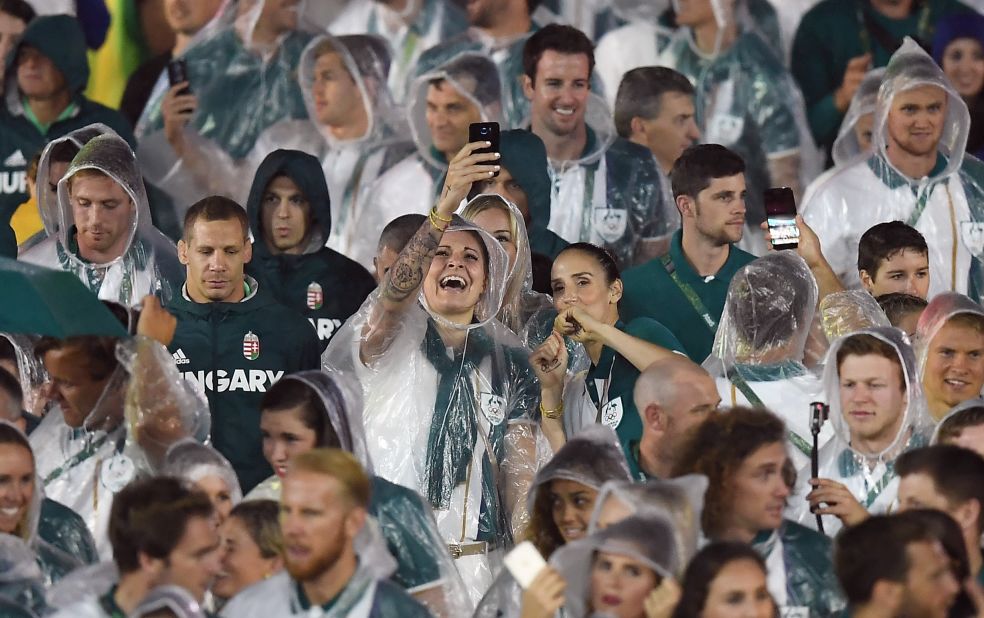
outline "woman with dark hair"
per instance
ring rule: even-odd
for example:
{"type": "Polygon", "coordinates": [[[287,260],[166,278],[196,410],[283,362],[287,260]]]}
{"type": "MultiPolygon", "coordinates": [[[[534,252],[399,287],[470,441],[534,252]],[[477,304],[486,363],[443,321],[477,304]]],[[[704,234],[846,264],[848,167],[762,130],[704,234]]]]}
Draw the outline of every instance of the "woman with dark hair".
{"type": "Polygon", "coordinates": [[[971,121],[965,152],[980,158],[984,153],[984,88],[984,16],[971,12],[950,15],[941,19],[936,25],[934,38],[932,44],[932,55],[967,106],[971,121]]]}
{"type": "Polygon", "coordinates": [[[574,243],[560,252],[554,262],[551,273],[551,283],[554,305],[559,314],[554,324],[554,331],[530,358],[541,384],[543,421],[542,427],[555,450],[565,441],[565,435],[573,435],[589,424],[600,422],[616,430],[624,449],[640,439],[642,431],[641,420],[633,402],[633,389],[639,373],[654,362],[683,349],[674,335],[659,323],[649,318],[637,318],[626,324],[620,320],[618,307],[623,291],[621,276],[614,257],[605,249],[589,243],[574,243]],[[582,344],[590,360],[590,367],[573,380],[566,380],[568,360],[565,336],[582,344]]]}
{"type": "Polygon", "coordinates": [[[681,596],[671,618],[775,618],[780,614],[767,587],[767,568],[761,556],[749,545],[736,542],[716,542],[708,545],[698,552],[688,566],[684,575],[681,596]]]}

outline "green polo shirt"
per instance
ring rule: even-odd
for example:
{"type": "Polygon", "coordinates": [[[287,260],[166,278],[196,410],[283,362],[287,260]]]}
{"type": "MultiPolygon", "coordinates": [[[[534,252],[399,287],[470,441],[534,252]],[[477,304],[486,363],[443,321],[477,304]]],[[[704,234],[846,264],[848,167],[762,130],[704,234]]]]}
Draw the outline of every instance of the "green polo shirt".
{"type": "MultiPolygon", "coordinates": [[[[689,358],[697,363],[702,363],[710,353],[713,343],[715,331],[710,328],[668,273],[660,258],[655,258],[646,263],[627,270],[623,275],[624,292],[619,307],[620,314],[623,320],[630,321],[640,317],[652,318],[667,328],[678,339],[689,358]]],[[[682,229],[673,234],[669,252],[671,262],[680,280],[691,287],[716,323],[722,314],[730,281],[739,268],[754,260],[755,256],[732,245],[726,262],[717,274],[706,278],[699,276],[682,251],[682,229]]]]}
{"type": "Polygon", "coordinates": [[[642,467],[640,453],[640,440],[633,440],[628,443],[624,449],[632,481],[645,483],[651,480],[658,480],[658,478],[647,473],[642,467]]]}
{"type": "MultiPolygon", "coordinates": [[[[631,441],[639,441],[642,433],[642,423],[634,403],[633,390],[640,371],[625,358],[606,345],[602,350],[597,364],[592,364],[585,379],[587,391],[593,403],[600,407],[598,420],[616,431],[624,450],[631,441]]],[[[682,346],[673,334],[662,325],[651,319],[643,317],[633,320],[627,324],[620,321],[615,324],[615,328],[632,336],[674,351],[682,351],[682,346]]]]}

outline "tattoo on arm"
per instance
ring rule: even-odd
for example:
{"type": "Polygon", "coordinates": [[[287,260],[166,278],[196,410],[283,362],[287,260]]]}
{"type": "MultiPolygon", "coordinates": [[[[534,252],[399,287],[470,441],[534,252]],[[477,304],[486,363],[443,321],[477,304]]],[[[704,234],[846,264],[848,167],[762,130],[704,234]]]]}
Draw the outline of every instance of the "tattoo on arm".
{"type": "Polygon", "coordinates": [[[434,237],[438,233],[429,222],[425,222],[412,238],[400,254],[396,262],[392,268],[381,295],[385,299],[399,303],[405,300],[417,291],[422,283],[424,275],[438,246],[440,236],[434,237]]]}

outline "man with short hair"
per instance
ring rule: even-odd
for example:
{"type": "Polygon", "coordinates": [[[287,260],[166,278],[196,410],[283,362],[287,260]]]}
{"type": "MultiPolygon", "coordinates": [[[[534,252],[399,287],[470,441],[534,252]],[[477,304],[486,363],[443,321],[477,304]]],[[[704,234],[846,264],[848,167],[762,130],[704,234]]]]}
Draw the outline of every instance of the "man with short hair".
{"type": "Polygon", "coordinates": [[[984,382],[984,309],[967,297],[956,293],[944,293],[933,298],[920,317],[913,342],[918,354],[922,387],[931,417],[938,422],[955,406],[964,401],[980,397],[984,382]]]}
{"type": "Polygon", "coordinates": [[[232,599],[221,612],[229,618],[245,618],[278,616],[290,613],[333,610],[338,615],[369,615],[381,618],[411,618],[431,616],[426,609],[397,586],[374,576],[371,571],[373,565],[360,563],[354,545],[355,538],[365,524],[370,500],[370,480],[354,456],[342,450],[318,448],[291,459],[283,484],[280,521],[285,543],[285,570],[250,588],[232,599]]]}
{"type": "Polygon", "coordinates": [[[701,136],[695,120],[694,87],[685,76],[671,69],[664,67],[651,66],[636,68],[626,73],[619,84],[614,106],[614,120],[619,136],[649,148],[657,160],[663,173],[668,177],[675,162],[686,149],[696,143],[701,136]]]}
{"type": "Polygon", "coordinates": [[[443,188],[449,162],[469,140],[469,127],[471,123],[497,121],[501,118],[501,87],[498,71],[493,61],[478,54],[464,53],[415,80],[410,93],[407,114],[417,151],[399,162],[378,178],[365,203],[362,229],[368,238],[376,238],[388,222],[400,215],[412,213],[427,214],[443,188]]]}
{"type": "Polygon", "coordinates": [[[948,290],[971,295],[977,300],[983,291],[981,257],[984,253],[984,195],[981,191],[984,167],[975,157],[965,156],[964,143],[970,120],[966,105],[934,60],[910,39],[894,54],[886,69],[876,104],[872,154],[836,170],[812,188],[801,209],[802,216],[816,232],[835,273],[849,287],[858,287],[858,265],[854,263],[862,234],[879,222],[901,221],[923,234],[927,246],[930,277],[927,298],[948,290]]]}
{"type": "Polygon", "coordinates": [[[426,220],[426,215],[413,213],[399,216],[388,223],[380,235],[377,247],[377,253],[373,260],[375,280],[377,284],[383,281],[385,276],[396,262],[402,250],[426,220]]]}
{"type": "Polygon", "coordinates": [[[206,494],[188,488],[176,478],[157,477],[133,482],[121,490],[114,498],[109,523],[109,537],[113,547],[113,560],[119,572],[119,581],[105,595],[82,599],[60,610],[55,616],[62,618],[85,616],[112,618],[129,615],[153,588],[163,585],[180,586],[202,604],[214,579],[221,570],[220,538],[213,520],[213,507],[206,494]]]}
{"type": "Polygon", "coordinates": [[[984,531],[984,458],[973,451],[953,445],[936,445],[903,453],[896,462],[896,471],[900,479],[898,497],[901,510],[928,508],[936,509],[949,514],[960,527],[965,543],[969,570],[979,582],[984,582],[984,561],[981,549],[981,536],[984,531]]]}
{"type": "Polygon", "coordinates": [[[177,319],[177,328],[169,349],[184,379],[192,382],[208,398],[212,419],[212,438],[214,447],[227,458],[235,469],[244,494],[272,473],[262,454],[259,420],[261,395],[284,374],[320,367],[320,346],[314,329],[302,316],[275,301],[273,295],[244,272],[244,266],[253,258],[247,215],[243,208],[229,199],[215,196],[199,201],[190,208],[185,216],[183,238],[178,244],[179,258],[186,267],[186,280],[180,294],[175,294],[168,306],[177,319]]]}
{"type": "Polygon", "coordinates": [[[894,292],[880,295],[875,298],[879,306],[885,314],[891,325],[903,330],[910,338],[914,338],[916,333],[918,321],[928,304],[924,298],[904,293],[894,292]]]}
{"type": "Polygon", "coordinates": [[[323,349],[346,319],[358,310],[375,285],[371,276],[361,265],[325,245],[332,232],[333,221],[328,187],[319,160],[310,155],[296,150],[277,150],[266,157],[256,173],[246,206],[253,239],[253,257],[246,270],[283,305],[307,317],[315,328],[323,349]]]}
{"type": "Polygon", "coordinates": [[[855,618],[895,618],[910,617],[945,618],[960,590],[960,584],[953,574],[950,557],[938,539],[922,520],[904,513],[891,516],[876,516],[847,529],[837,537],[834,558],[837,577],[849,604],[848,613],[855,618]]]}
{"type": "Polygon", "coordinates": [[[677,462],[684,441],[697,426],[716,411],[721,401],[712,378],[705,370],[683,356],[675,356],[655,362],[639,375],[634,386],[634,402],[642,421],[642,432],[639,441],[630,441],[625,448],[630,471],[634,480],[644,482],[653,479],[669,479],[677,462]]]}
{"type": "Polygon", "coordinates": [[[132,146],[135,142],[130,126],[119,113],[88,99],[82,94],[90,77],[84,36],[76,19],[68,15],[41,16],[30,23],[17,44],[6,57],[5,104],[0,105],[0,220],[6,223],[17,207],[28,199],[26,171],[30,158],[49,141],[76,129],[95,123],[103,123],[111,128],[132,146]]]}
{"type": "Polygon", "coordinates": [[[0,372],[0,421],[5,421],[14,425],[26,435],[30,433],[37,427],[39,420],[32,415],[28,415],[23,409],[23,393],[20,383],[17,378],[5,370],[0,372]]]}
{"type": "Polygon", "coordinates": [[[984,457],[984,400],[978,399],[971,399],[963,402],[954,407],[941,421],[937,428],[934,440],[934,444],[950,444],[962,447],[973,451],[984,457]]]}
{"type": "Polygon", "coordinates": [[[420,75],[428,72],[459,54],[465,52],[480,53],[492,59],[499,69],[500,79],[504,86],[505,108],[503,112],[505,127],[519,127],[527,118],[529,111],[529,103],[523,93],[522,82],[515,77],[522,72],[523,47],[527,38],[536,28],[531,16],[541,0],[473,0],[465,5],[469,26],[467,30],[426,50],[416,63],[416,74],[420,75]]]}
{"type": "Polygon", "coordinates": [[[530,100],[531,118],[530,130],[542,140],[546,148],[552,187],[549,229],[568,242],[591,242],[609,249],[623,268],[642,261],[665,245],[665,236],[677,225],[670,204],[666,203],[655,159],[646,148],[614,135],[609,113],[600,97],[591,94],[590,85],[594,62],[594,45],[581,31],[569,26],[552,24],[536,32],[526,41],[523,54],[523,85],[525,96],[530,100]],[[595,110],[588,116],[589,107],[595,110]]]}
{"type": "Polygon", "coordinates": [[[792,488],[791,464],[786,451],[786,430],[781,420],[767,411],[738,407],[711,416],[697,428],[683,448],[674,472],[675,476],[695,473],[707,476],[709,483],[705,496],[701,523],[704,534],[711,541],[734,541],[752,545],[764,558],[768,571],[767,588],[783,616],[835,616],[844,606],[843,598],[832,573],[829,538],[784,518],[784,510],[792,488]]]}
{"type": "Polygon", "coordinates": [[[710,354],[731,279],[740,268],[756,258],[735,246],[744,233],[746,208],[745,165],[739,156],[718,144],[695,145],[685,151],[674,165],[671,175],[674,198],[683,224],[673,235],[668,253],[623,273],[624,291],[619,313],[626,322],[640,315],[650,317],[663,324],[679,338],[691,360],[701,364],[710,354]]]}
{"type": "Polygon", "coordinates": [[[875,224],[865,232],[859,240],[857,268],[862,287],[875,297],[894,292],[900,292],[926,299],[930,287],[929,252],[924,236],[915,229],[899,220],[875,224]]]}
{"type": "MultiPolygon", "coordinates": [[[[5,59],[23,34],[27,26],[36,16],[34,8],[24,0],[1,0],[0,5],[0,59],[5,59]]],[[[5,61],[4,66],[0,67],[0,80],[3,80],[5,73],[5,61]]],[[[0,91],[2,91],[2,85],[0,85],[0,91]]]]}
{"type": "Polygon", "coordinates": [[[916,377],[914,354],[904,334],[893,328],[870,328],[842,337],[831,344],[824,371],[825,398],[829,405],[829,421],[838,432],[818,453],[819,473],[814,479],[808,467],[800,471],[800,495],[792,501],[793,512],[798,512],[800,522],[811,527],[816,525],[816,516],[822,516],[824,533],[834,537],[841,528],[855,525],[870,515],[887,512],[895,502],[898,489],[898,478],[894,470],[894,461],[905,451],[925,445],[928,441],[927,428],[922,425],[925,404],[916,377]]]}
{"type": "MultiPolygon", "coordinates": [[[[23,255],[22,260],[74,273],[87,288],[102,299],[115,301],[127,306],[135,305],[148,293],[167,298],[178,286],[180,272],[174,245],[151,224],[150,208],[135,156],[126,143],[118,136],[111,133],[92,138],[75,157],[58,184],[57,195],[47,193],[50,187],[43,187],[42,212],[49,237],[23,255]]],[[[70,139],[53,146],[45,171],[59,167],[55,153],[62,147],[74,147],[70,139]]]]}

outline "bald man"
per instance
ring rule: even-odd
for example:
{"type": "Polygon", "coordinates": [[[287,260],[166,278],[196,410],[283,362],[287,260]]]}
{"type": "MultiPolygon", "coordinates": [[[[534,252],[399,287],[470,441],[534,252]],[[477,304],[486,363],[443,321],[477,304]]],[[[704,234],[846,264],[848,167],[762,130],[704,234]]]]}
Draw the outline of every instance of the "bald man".
{"type": "Polygon", "coordinates": [[[630,442],[626,454],[633,477],[636,481],[643,482],[655,478],[669,478],[676,461],[677,452],[689,432],[716,411],[721,401],[714,379],[701,367],[682,355],[658,361],[649,366],[637,379],[634,390],[634,401],[641,418],[643,428],[640,440],[630,442]]]}

